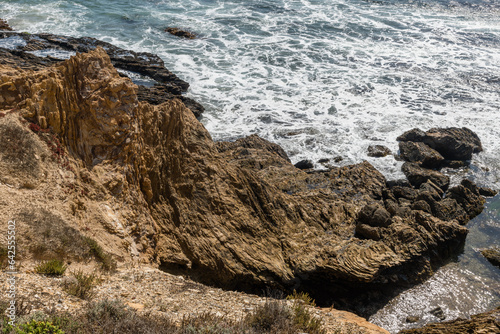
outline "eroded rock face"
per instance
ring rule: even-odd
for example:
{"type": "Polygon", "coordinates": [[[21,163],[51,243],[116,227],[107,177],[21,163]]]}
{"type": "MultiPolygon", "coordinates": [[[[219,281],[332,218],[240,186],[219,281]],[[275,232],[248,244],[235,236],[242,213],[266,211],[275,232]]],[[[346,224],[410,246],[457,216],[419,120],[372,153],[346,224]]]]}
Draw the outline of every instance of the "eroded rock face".
{"type": "MultiPolygon", "coordinates": [[[[355,309],[366,315],[376,310],[365,307],[370,302],[383,302],[399,287],[405,287],[420,281],[432,273],[432,265],[460,250],[468,230],[451,214],[448,219],[437,218],[433,207],[445,187],[425,179],[417,189],[401,184],[390,188],[381,174],[367,162],[326,171],[303,171],[294,167],[280,147],[255,136],[228,143],[214,143],[206,130],[180,100],[176,99],[157,105],[137,101],[137,87],[128,78],[119,76],[105,50],[98,48],[87,54],[78,54],[68,60],[35,72],[0,65],[0,111],[17,108],[24,117],[49,129],[57,135],[80,167],[74,176],[91,190],[96,179],[108,190],[107,197],[78,194],[78,200],[88,208],[86,214],[76,215],[83,225],[94,217],[93,207],[112,218],[123,210],[127,223],[116,238],[123,238],[132,252],[140,252],[142,260],[158,264],[165,270],[187,274],[204,282],[226,287],[259,291],[268,286],[285,290],[298,289],[308,291],[317,301],[355,309]],[[116,203],[114,210],[104,204],[112,200],[116,203]]],[[[477,211],[469,193],[476,193],[471,185],[465,184],[453,191],[453,199],[466,214],[477,211]]],[[[110,221],[108,234],[116,227],[110,221]]]]}
{"type": "Polygon", "coordinates": [[[13,30],[8,24],[6,20],[0,18],[0,31],[2,30],[11,31],[13,30]]]}

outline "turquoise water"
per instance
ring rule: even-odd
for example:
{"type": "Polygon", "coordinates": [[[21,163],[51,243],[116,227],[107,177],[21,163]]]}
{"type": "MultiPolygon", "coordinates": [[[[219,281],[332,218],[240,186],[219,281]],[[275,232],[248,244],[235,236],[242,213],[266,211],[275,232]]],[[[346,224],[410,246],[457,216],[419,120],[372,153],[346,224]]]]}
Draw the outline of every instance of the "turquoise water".
{"type": "MultiPolygon", "coordinates": [[[[466,126],[479,134],[485,151],[475,156],[469,169],[456,172],[454,178],[469,177],[482,185],[500,190],[500,0],[372,0],[306,1],[302,0],[203,1],[199,0],[141,1],[80,0],[76,1],[4,1],[0,2],[0,17],[7,19],[15,29],[33,33],[42,32],[99,38],[125,48],[156,53],[164,59],[167,67],[191,84],[188,94],[207,107],[202,122],[216,140],[233,139],[254,133],[282,145],[294,162],[307,158],[316,161],[322,158],[342,157],[341,165],[368,160],[390,179],[402,177],[400,165],[393,157],[371,158],[367,156],[367,145],[382,144],[397,152],[396,136],[413,127],[466,126]],[[163,32],[166,26],[180,27],[198,33],[197,40],[183,40],[163,32]]],[[[439,303],[450,318],[480,312],[500,304],[498,293],[499,272],[478,255],[478,248],[500,244],[499,210],[492,208],[500,199],[491,199],[486,212],[472,221],[465,251],[458,261],[443,268],[423,286],[410,290],[371,319],[394,332],[405,326],[404,318],[439,303]]],[[[429,316],[424,316],[422,322],[435,321],[429,316]]]]}

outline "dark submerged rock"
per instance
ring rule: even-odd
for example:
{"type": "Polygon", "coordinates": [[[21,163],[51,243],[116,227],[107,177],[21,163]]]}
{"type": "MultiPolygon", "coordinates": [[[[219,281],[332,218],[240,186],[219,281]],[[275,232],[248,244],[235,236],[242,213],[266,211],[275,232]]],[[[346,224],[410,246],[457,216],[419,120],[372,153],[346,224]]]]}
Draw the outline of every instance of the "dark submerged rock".
{"type": "Polygon", "coordinates": [[[368,148],[368,156],[373,157],[384,157],[391,154],[392,153],[390,149],[385,146],[381,145],[370,145],[368,148]]]}
{"type": "Polygon", "coordinates": [[[490,188],[484,187],[480,187],[479,190],[480,195],[487,197],[493,197],[497,195],[498,193],[499,192],[495,190],[490,188]]]}
{"type": "Polygon", "coordinates": [[[197,36],[193,33],[179,28],[171,27],[167,27],[164,31],[169,33],[175,36],[184,38],[189,39],[195,39],[196,37],[197,36]]]}
{"type": "Polygon", "coordinates": [[[436,317],[441,320],[445,320],[446,318],[443,311],[441,307],[438,307],[434,309],[429,312],[436,317]]]}

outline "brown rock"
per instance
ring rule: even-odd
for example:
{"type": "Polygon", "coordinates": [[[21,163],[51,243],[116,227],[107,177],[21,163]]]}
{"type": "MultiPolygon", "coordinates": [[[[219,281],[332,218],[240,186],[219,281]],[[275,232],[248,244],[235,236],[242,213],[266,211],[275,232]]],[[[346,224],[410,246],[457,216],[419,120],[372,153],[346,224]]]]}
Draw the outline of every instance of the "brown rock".
{"type": "Polygon", "coordinates": [[[447,189],[449,185],[449,177],[437,171],[432,170],[423,168],[414,163],[409,162],[405,162],[402,167],[403,172],[413,186],[417,188],[422,184],[429,180],[438,186],[443,190],[447,189]]]}
{"type": "Polygon", "coordinates": [[[463,180],[461,184],[457,186],[450,188],[446,197],[456,200],[460,205],[468,216],[468,220],[473,218],[483,211],[485,200],[479,193],[479,189],[472,181],[468,180],[463,180]]]}
{"type": "Polygon", "coordinates": [[[189,39],[195,39],[196,37],[196,35],[188,31],[173,27],[167,27],[165,30],[165,32],[167,32],[175,36],[184,38],[189,39]]]}
{"type": "Polygon", "coordinates": [[[444,159],[442,155],[425,144],[421,142],[399,141],[400,156],[406,161],[418,163],[421,167],[430,168],[436,168],[440,167],[444,159]]]}
{"type": "Polygon", "coordinates": [[[385,146],[381,145],[370,145],[368,148],[368,156],[373,157],[384,157],[391,154],[392,153],[390,149],[385,146]]]}
{"type": "Polygon", "coordinates": [[[451,321],[430,324],[420,328],[403,330],[398,333],[403,334],[441,334],[464,333],[471,333],[475,334],[486,333],[500,333],[500,307],[494,310],[480,314],[474,315],[469,319],[463,319],[459,318],[455,320],[451,321]]]}

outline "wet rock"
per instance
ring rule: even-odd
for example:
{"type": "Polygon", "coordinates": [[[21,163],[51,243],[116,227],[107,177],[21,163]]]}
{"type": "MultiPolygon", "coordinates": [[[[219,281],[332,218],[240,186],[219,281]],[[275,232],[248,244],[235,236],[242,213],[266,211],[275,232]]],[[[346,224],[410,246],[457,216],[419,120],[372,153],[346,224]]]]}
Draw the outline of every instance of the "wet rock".
{"type": "Polygon", "coordinates": [[[420,210],[428,213],[432,213],[432,209],[429,203],[423,200],[419,200],[417,201],[412,203],[411,208],[413,210],[420,210]]]}
{"type": "Polygon", "coordinates": [[[444,158],[451,160],[470,160],[473,153],[478,153],[482,151],[482,145],[478,135],[466,127],[458,128],[453,127],[451,128],[433,128],[426,132],[426,136],[424,142],[432,148],[441,153],[444,158]]]}
{"type": "Polygon", "coordinates": [[[189,39],[195,39],[196,37],[196,35],[195,34],[185,30],[179,29],[181,28],[171,27],[167,27],[164,31],[169,33],[175,36],[184,38],[189,39]]]}
{"type": "Polygon", "coordinates": [[[417,128],[414,128],[414,129],[407,131],[401,135],[397,137],[396,141],[405,141],[418,142],[422,142],[426,136],[425,132],[417,128]]]}
{"type": "Polygon", "coordinates": [[[0,30],[12,31],[13,30],[8,24],[6,20],[0,18],[0,30]]]}
{"type": "Polygon", "coordinates": [[[374,203],[365,206],[361,209],[358,215],[358,221],[362,223],[367,224],[374,227],[385,227],[389,226],[391,222],[390,220],[391,216],[389,212],[383,207],[379,203],[374,203]]]}
{"type": "Polygon", "coordinates": [[[450,181],[449,177],[437,171],[432,170],[423,168],[418,165],[414,163],[409,162],[405,162],[402,167],[402,170],[408,180],[413,186],[417,188],[421,185],[429,180],[431,181],[443,190],[445,190],[448,188],[450,181]]]}
{"type": "Polygon", "coordinates": [[[327,158],[321,158],[323,159],[319,159],[318,162],[319,163],[324,164],[329,162],[331,160],[327,158]]]}
{"type": "Polygon", "coordinates": [[[420,319],[420,317],[416,316],[407,316],[405,320],[407,324],[408,323],[414,323],[419,321],[420,319]]]}
{"type": "Polygon", "coordinates": [[[482,250],[481,253],[490,263],[500,268],[500,248],[496,247],[495,248],[485,249],[487,250],[482,250]]]}
{"type": "Polygon", "coordinates": [[[433,315],[439,319],[441,320],[445,320],[446,318],[443,311],[441,307],[438,307],[428,312],[433,315]]]}
{"type": "Polygon", "coordinates": [[[465,160],[449,160],[445,159],[440,166],[445,167],[456,169],[468,166],[469,165],[469,161],[465,160]]]}
{"type": "Polygon", "coordinates": [[[479,187],[479,194],[486,197],[493,197],[497,195],[498,193],[498,191],[490,188],[484,187],[479,187]]]}
{"type": "Polygon", "coordinates": [[[334,158],[334,162],[337,163],[341,162],[341,160],[342,162],[344,158],[342,156],[338,156],[334,158]]]}
{"type": "Polygon", "coordinates": [[[298,162],[294,165],[294,166],[299,169],[305,170],[306,169],[312,169],[314,167],[314,163],[310,160],[302,160],[298,162]]]}
{"type": "Polygon", "coordinates": [[[392,192],[397,199],[402,198],[404,198],[409,200],[413,200],[417,197],[417,192],[413,187],[409,186],[395,186],[391,188],[392,192]]]}
{"type": "Polygon", "coordinates": [[[455,199],[450,198],[446,198],[440,201],[432,202],[431,205],[433,215],[445,221],[455,220],[461,224],[465,224],[469,219],[469,217],[465,210],[458,203],[455,199]]]}
{"type": "Polygon", "coordinates": [[[444,159],[442,155],[438,152],[425,144],[421,142],[401,141],[399,143],[400,155],[402,159],[406,161],[418,163],[421,167],[430,168],[436,168],[440,167],[444,159]]]}
{"type": "Polygon", "coordinates": [[[450,127],[452,128],[433,128],[426,132],[418,129],[413,129],[405,133],[397,138],[398,141],[409,142],[422,142],[438,152],[446,159],[451,160],[471,160],[472,154],[482,151],[482,147],[480,139],[474,132],[469,129],[464,127],[462,128],[450,127]]]}
{"type": "Polygon", "coordinates": [[[477,315],[473,315],[470,319],[459,318],[455,320],[451,321],[429,324],[421,328],[403,330],[398,333],[401,334],[435,334],[468,333],[500,333],[500,308],[497,309],[477,315]]]}
{"type": "Polygon", "coordinates": [[[396,180],[391,180],[387,181],[387,186],[388,188],[392,188],[396,186],[403,187],[411,187],[411,186],[407,179],[398,179],[396,180]]]}
{"type": "Polygon", "coordinates": [[[388,155],[392,154],[391,150],[385,146],[381,145],[370,145],[368,148],[368,156],[373,157],[384,157],[388,155]]]}
{"type": "Polygon", "coordinates": [[[464,210],[468,217],[467,221],[468,220],[473,218],[482,212],[484,208],[485,199],[479,194],[479,189],[472,181],[468,180],[463,180],[460,185],[450,188],[446,196],[446,198],[454,199],[464,210]]]}

